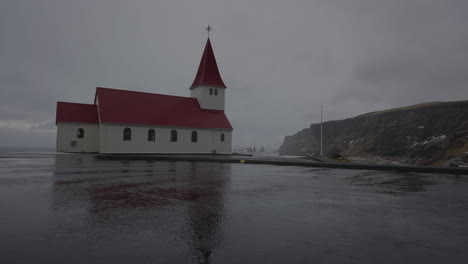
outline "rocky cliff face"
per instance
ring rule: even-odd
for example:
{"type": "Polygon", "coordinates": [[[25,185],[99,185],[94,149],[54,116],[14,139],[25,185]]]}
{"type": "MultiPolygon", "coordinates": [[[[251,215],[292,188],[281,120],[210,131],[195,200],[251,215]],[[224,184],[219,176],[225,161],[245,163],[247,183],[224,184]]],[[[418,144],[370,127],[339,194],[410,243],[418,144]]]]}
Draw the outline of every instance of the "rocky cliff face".
{"type": "MultiPolygon", "coordinates": [[[[391,160],[398,160],[402,163],[424,165],[440,165],[451,158],[464,155],[468,150],[468,101],[428,103],[402,108],[370,113],[343,120],[331,121],[323,123],[323,140],[324,154],[331,156],[338,154],[349,157],[369,157],[374,156],[387,158],[391,160]]],[[[320,151],[320,124],[314,124],[294,135],[286,136],[278,152],[283,155],[317,155],[320,151]]]]}

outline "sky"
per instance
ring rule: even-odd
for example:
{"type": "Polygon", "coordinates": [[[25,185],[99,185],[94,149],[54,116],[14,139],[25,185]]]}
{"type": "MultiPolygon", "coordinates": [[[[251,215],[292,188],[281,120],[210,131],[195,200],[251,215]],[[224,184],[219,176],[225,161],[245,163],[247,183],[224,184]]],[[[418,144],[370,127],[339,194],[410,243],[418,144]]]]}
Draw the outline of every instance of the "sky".
{"type": "Polygon", "coordinates": [[[226,92],[226,113],[233,126],[233,146],[263,146],[270,149],[279,148],[284,137],[320,121],[320,104],[324,107],[323,120],[344,119],[368,112],[432,101],[468,100],[468,1],[464,0],[242,0],[231,1],[209,0],[200,1],[109,0],[2,0],[0,11],[0,146],[37,147],[54,147],[56,139],[55,110],[57,101],[92,103],[96,86],[190,97],[189,87],[194,79],[207,37],[205,28],[209,23],[213,29],[210,36],[222,78],[228,87],[226,92]]]}

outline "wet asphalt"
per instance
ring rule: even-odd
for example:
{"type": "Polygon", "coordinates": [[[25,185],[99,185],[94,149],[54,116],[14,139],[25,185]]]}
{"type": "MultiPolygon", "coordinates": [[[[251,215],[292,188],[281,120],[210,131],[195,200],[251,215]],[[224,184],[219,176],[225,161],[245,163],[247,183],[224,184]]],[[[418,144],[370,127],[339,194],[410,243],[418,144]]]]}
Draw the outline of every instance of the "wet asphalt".
{"type": "Polygon", "coordinates": [[[96,160],[93,155],[61,155],[37,153],[2,153],[0,157],[0,263],[465,263],[468,258],[468,175],[408,173],[266,165],[173,161],[96,160]]]}

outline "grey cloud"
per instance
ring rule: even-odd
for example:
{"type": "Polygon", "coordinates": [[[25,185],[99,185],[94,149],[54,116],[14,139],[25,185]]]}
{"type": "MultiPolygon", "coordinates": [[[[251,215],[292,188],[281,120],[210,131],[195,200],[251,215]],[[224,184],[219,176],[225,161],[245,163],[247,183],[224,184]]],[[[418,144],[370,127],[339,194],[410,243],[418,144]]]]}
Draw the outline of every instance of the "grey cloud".
{"type": "Polygon", "coordinates": [[[278,147],[284,137],[320,120],[320,104],[324,105],[325,120],[345,118],[366,112],[428,101],[456,100],[467,99],[468,46],[467,17],[468,2],[464,0],[358,0],[272,1],[268,0],[248,1],[144,1],[104,0],[100,1],[44,0],[4,0],[0,12],[0,140],[0,145],[20,144],[29,145],[40,144],[54,146],[55,103],[59,100],[92,103],[95,87],[100,86],[185,96],[189,95],[188,88],[195,74],[206,37],[203,27],[209,23],[213,26],[212,41],[222,76],[227,86],[227,114],[234,125],[234,145],[263,145],[270,148],[278,147]],[[31,140],[22,140],[19,135],[26,136],[31,140]]]}

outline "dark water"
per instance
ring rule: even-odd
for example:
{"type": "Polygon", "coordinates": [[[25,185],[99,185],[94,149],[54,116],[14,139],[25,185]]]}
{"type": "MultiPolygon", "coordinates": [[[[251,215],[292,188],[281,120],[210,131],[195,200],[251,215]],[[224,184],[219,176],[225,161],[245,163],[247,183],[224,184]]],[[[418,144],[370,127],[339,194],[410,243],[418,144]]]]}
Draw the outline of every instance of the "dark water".
{"type": "Polygon", "coordinates": [[[323,169],[261,165],[179,162],[109,161],[98,161],[87,155],[0,154],[0,263],[468,263],[468,176],[461,176],[323,169]]]}

